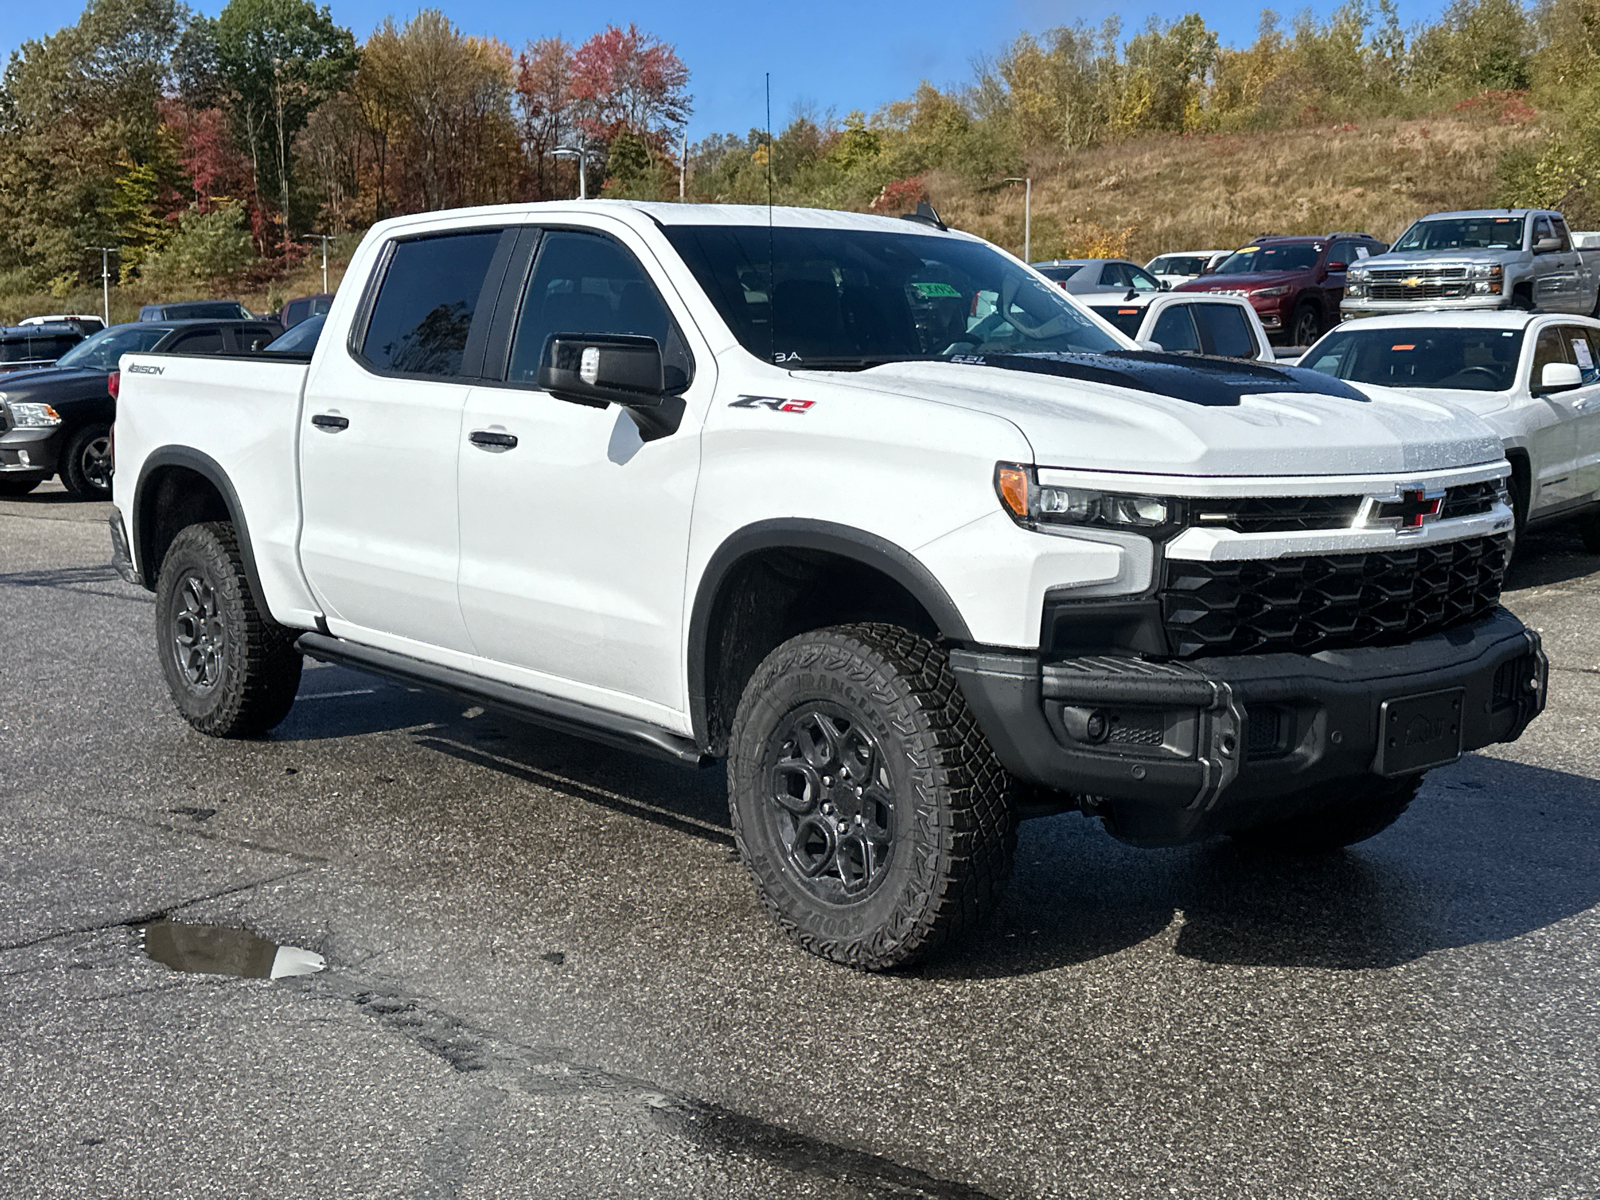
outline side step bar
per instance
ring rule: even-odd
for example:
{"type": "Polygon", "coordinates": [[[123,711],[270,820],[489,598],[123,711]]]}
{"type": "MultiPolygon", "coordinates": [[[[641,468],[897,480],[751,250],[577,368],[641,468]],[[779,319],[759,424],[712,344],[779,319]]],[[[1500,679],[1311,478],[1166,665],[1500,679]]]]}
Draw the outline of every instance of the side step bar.
{"type": "Polygon", "coordinates": [[[396,653],[345,641],[321,633],[307,632],[298,637],[295,648],[308,657],[434,689],[498,709],[520,719],[575,736],[691,766],[704,766],[712,762],[690,739],[653,725],[576,702],[491,680],[396,653]]]}

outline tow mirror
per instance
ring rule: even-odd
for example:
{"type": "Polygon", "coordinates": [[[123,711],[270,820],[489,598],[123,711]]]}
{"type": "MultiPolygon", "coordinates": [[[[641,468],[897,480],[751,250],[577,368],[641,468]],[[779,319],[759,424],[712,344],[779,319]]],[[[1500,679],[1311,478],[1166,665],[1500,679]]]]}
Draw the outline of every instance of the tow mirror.
{"type": "Polygon", "coordinates": [[[1555,252],[1561,249],[1561,239],[1552,235],[1539,238],[1535,241],[1532,248],[1534,253],[1541,254],[1555,252]]]}
{"type": "Polygon", "coordinates": [[[538,386],[560,400],[602,409],[613,402],[626,408],[647,441],[675,432],[684,413],[683,401],[667,394],[661,350],[654,338],[622,335],[593,335],[558,333],[547,337],[538,375],[538,386]]]}
{"type": "Polygon", "coordinates": [[[1547,392],[1568,390],[1581,386],[1583,381],[1580,368],[1573,364],[1562,362],[1551,362],[1543,367],[1540,378],[1540,391],[1547,392]]]}

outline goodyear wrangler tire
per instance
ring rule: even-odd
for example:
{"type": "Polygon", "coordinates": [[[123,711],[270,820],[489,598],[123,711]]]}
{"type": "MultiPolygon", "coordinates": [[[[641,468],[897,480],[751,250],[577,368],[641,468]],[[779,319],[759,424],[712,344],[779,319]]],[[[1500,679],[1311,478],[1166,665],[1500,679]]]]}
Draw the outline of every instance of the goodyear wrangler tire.
{"type": "Polygon", "coordinates": [[[914,963],[980,924],[991,913],[1009,877],[1017,836],[1006,775],[976,725],[941,649],[899,626],[864,624],[817,630],[784,642],[760,664],[743,692],[732,731],[728,777],[732,826],[741,854],[761,896],[786,933],[808,951],[852,967],[880,970],[914,963]]]}
{"type": "Polygon", "coordinates": [[[251,594],[233,526],[225,521],[187,526],[174,538],[161,565],[156,596],[156,650],[173,699],[183,716],[200,732],[217,737],[242,737],[263,734],[281,722],[294,702],[303,662],[293,645],[293,635],[261,612],[251,594]]]}
{"type": "Polygon", "coordinates": [[[1254,849],[1293,855],[1327,854],[1375,836],[1398,820],[1414,799],[1425,776],[1421,773],[1394,779],[1373,776],[1365,779],[1340,781],[1320,787],[1318,799],[1328,803],[1299,816],[1231,833],[1235,840],[1254,849]]]}

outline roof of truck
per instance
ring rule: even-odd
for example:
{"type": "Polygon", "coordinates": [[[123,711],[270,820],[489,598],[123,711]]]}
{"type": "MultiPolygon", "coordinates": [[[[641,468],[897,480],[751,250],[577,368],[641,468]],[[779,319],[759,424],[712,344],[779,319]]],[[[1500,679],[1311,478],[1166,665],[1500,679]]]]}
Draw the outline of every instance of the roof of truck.
{"type": "Polygon", "coordinates": [[[1516,310],[1498,310],[1467,312],[1426,310],[1413,313],[1405,313],[1353,319],[1336,326],[1336,330],[1359,328],[1389,329],[1396,328],[1443,328],[1447,327],[1524,330],[1534,320],[1555,317],[1566,323],[1580,322],[1600,325],[1590,318],[1575,315],[1516,310]]]}
{"type": "Polygon", "coordinates": [[[1480,217],[1524,217],[1533,213],[1544,214],[1556,211],[1526,208],[1504,209],[1484,208],[1486,209],[1447,211],[1426,214],[1417,220],[1482,218],[1480,217]]]}

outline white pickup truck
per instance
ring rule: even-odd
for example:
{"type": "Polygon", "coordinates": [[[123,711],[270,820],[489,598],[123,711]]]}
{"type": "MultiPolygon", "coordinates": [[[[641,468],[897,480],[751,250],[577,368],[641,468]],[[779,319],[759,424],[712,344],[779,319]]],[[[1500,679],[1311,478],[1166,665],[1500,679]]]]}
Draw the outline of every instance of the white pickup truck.
{"type": "Polygon", "coordinates": [[[887,968],[924,956],[982,919],[1006,883],[1019,816],[1076,808],[1137,845],[1172,845],[1222,833],[1293,851],[1326,850],[1368,837],[1400,816],[1426,769],[1519,734],[1543,706],[1546,665],[1537,637],[1497,604],[1512,525],[1500,439],[1468,414],[1418,398],[1378,402],[1326,374],[1245,362],[1144,353],[1015,258],[937,223],[804,210],[596,202],[433,213],[378,224],[361,245],[309,357],[127,355],[116,424],[113,540],[121,572],[156,592],[156,648],[176,706],[199,731],[225,737],[269,730],[293,704],[303,654],[441,688],[555,727],[695,765],[726,758],[732,829],[760,893],[787,933],[813,952],[862,968],[887,968]]]}

